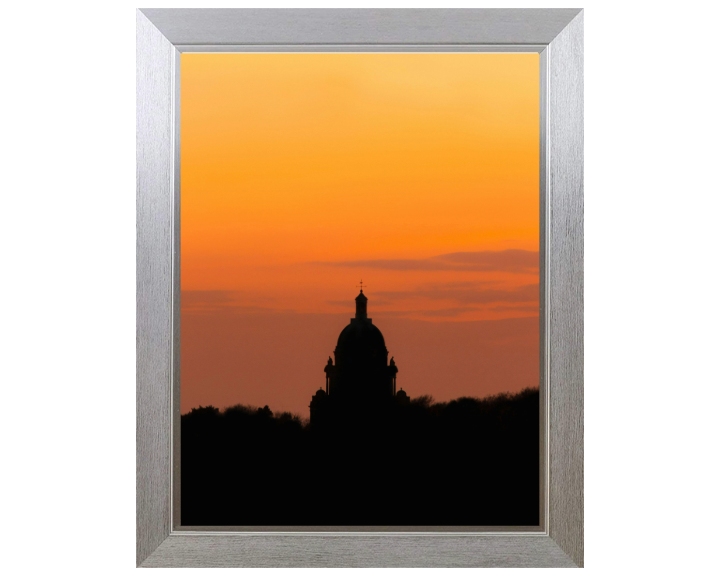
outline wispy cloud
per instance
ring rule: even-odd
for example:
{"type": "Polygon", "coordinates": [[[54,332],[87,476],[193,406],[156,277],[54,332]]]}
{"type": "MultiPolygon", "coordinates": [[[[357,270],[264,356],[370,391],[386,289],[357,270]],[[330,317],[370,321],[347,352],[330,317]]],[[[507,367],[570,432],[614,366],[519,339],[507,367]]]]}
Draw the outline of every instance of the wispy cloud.
{"type": "Polygon", "coordinates": [[[410,291],[393,291],[375,293],[382,298],[393,301],[420,298],[435,300],[447,300],[466,305],[471,304],[484,304],[500,302],[510,303],[519,302],[533,302],[539,299],[539,284],[530,284],[517,287],[499,288],[487,288],[482,282],[475,285],[457,287],[450,285],[446,286],[436,285],[429,287],[423,287],[410,291]]]}
{"type": "MultiPolygon", "coordinates": [[[[205,312],[223,310],[231,312],[275,312],[280,311],[273,308],[269,308],[264,306],[250,305],[246,303],[246,295],[240,291],[212,290],[183,290],[181,293],[181,309],[186,312],[190,311],[194,312],[199,311],[205,312]]],[[[265,297],[260,300],[272,301],[272,298],[265,297]]]]}
{"type": "Polygon", "coordinates": [[[219,306],[228,305],[238,300],[240,296],[239,292],[235,291],[213,290],[183,290],[181,293],[181,303],[183,307],[188,306],[205,306],[212,305],[219,306]]]}
{"type": "Polygon", "coordinates": [[[370,299],[370,304],[388,306],[391,310],[383,310],[382,314],[386,316],[408,317],[433,319],[454,318],[462,315],[492,312],[507,313],[519,313],[536,315],[538,312],[539,284],[531,284],[514,287],[504,287],[497,282],[454,282],[422,285],[413,290],[375,292],[370,299]],[[427,303],[421,304],[422,299],[427,303]]]}
{"type": "Polygon", "coordinates": [[[424,318],[453,318],[465,313],[476,312],[480,309],[469,306],[455,307],[438,309],[424,310],[415,309],[405,310],[384,310],[378,314],[387,317],[405,317],[421,319],[424,318]]]}
{"type": "Polygon", "coordinates": [[[530,312],[539,313],[539,305],[537,304],[535,305],[522,305],[518,306],[504,305],[500,305],[494,306],[487,308],[488,311],[497,312],[530,312]]]}
{"type": "Polygon", "coordinates": [[[370,268],[400,271],[442,271],[446,270],[461,271],[495,271],[517,273],[531,273],[539,270],[539,253],[534,251],[518,250],[513,250],[499,251],[457,252],[422,259],[385,259],[324,262],[312,262],[316,264],[338,267],[370,268]]]}
{"type": "Polygon", "coordinates": [[[464,313],[473,312],[478,309],[471,307],[465,306],[463,307],[458,307],[429,310],[418,311],[417,314],[424,317],[455,317],[460,315],[464,313]]]}

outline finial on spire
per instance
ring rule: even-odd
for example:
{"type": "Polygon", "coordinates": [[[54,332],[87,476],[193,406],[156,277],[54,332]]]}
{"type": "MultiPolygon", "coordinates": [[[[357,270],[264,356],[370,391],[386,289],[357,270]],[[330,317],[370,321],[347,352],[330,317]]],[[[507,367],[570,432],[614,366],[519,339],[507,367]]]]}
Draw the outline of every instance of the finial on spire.
{"type": "Polygon", "coordinates": [[[359,285],[356,285],[356,287],[359,287],[362,294],[363,290],[363,287],[367,287],[367,285],[363,283],[362,278],[359,285]]]}

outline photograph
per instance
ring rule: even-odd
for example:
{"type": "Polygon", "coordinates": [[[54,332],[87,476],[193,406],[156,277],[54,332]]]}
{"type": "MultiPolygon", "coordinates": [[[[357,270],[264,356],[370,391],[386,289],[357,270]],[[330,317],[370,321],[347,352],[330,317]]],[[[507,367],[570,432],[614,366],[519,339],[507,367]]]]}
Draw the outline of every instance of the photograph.
{"type": "Polygon", "coordinates": [[[541,515],[541,283],[540,56],[536,53],[421,52],[203,53],[180,54],[180,522],[183,527],[539,527],[541,515]]]}

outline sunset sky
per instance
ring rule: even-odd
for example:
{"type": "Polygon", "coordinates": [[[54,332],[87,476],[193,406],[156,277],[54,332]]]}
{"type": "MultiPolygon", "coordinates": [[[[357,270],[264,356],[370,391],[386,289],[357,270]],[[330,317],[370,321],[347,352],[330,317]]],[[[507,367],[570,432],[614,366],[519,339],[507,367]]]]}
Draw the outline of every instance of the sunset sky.
{"type": "Polygon", "coordinates": [[[360,54],[182,54],[181,59],[181,412],[206,404],[223,407],[239,403],[289,410],[307,417],[310,397],[325,382],[323,368],[340,332],[352,316],[360,279],[367,284],[368,314],[384,334],[387,347],[399,366],[398,383],[412,397],[427,393],[440,400],[510,391],[539,384],[538,266],[539,232],[539,56],[535,54],[360,54]]]}

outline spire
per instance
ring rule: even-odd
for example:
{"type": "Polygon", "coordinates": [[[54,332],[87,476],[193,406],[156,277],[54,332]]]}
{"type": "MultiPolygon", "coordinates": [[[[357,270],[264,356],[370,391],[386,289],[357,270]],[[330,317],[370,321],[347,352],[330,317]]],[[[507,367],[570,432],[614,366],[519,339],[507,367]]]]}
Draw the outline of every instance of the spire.
{"type": "Polygon", "coordinates": [[[355,298],[356,304],[356,312],[355,319],[367,319],[367,304],[368,300],[366,296],[365,296],[361,286],[360,294],[355,298]]]}

